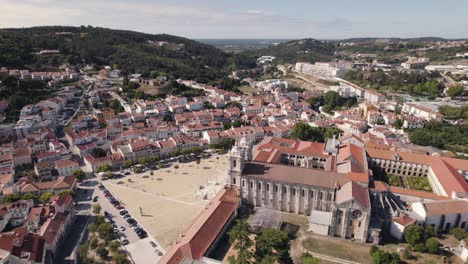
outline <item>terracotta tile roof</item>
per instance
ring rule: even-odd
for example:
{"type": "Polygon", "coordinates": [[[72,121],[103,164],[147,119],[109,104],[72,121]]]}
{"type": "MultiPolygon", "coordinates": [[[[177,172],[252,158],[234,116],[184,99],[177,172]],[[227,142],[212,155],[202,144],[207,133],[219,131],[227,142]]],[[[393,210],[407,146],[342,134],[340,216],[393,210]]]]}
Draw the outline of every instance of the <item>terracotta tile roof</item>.
{"type": "Polygon", "coordinates": [[[185,257],[197,260],[203,256],[216,238],[228,220],[237,208],[241,199],[236,196],[235,191],[228,189],[224,189],[214,198],[211,205],[207,208],[195,219],[182,238],[182,240],[167,249],[166,253],[159,262],[161,264],[181,264],[185,257]]]}
{"type": "Polygon", "coordinates": [[[397,223],[403,226],[407,226],[415,223],[416,221],[416,220],[410,217],[405,214],[402,215],[397,217],[394,217],[392,220],[397,223]]]}
{"type": "Polygon", "coordinates": [[[73,160],[69,159],[62,159],[64,160],[59,160],[55,162],[55,165],[57,169],[66,168],[70,167],[79,166],[79,163],[73,160]]]}
{"type": "Polygon", "coordinates": [[[468,191],[468,184],[463,176],[454,168],[446,162],[439,157],[434,157],[432,162],[431,167],[437,179],[443,188],[447,196],[451,196],[452,192],[456,192],[467,193],[468,191]]]}
{"type": "Polygon", "coordinates": [[[24,256],[29,256],[25,259],[34,263],[38,263],[42,262],[43,255],[44,251],[44,240],[39,236],[32,234],[28,234],[27,229],[22,227],[9,232],[5,232],[0,234],[0,249],[4,250],[11,253],[11,254],[20,258],[24,258],[24,256]]]}
{"type": "Polygon", "coordinates": [[[363,207],[367,209],[371,208],[370,207],[370,201],[368,189],[363,187],[359,184],[355,182],[349,182],[347,183],[341,187],[341,189],[336,192],[336,203],[339,204],[346,202],[347,202],[354,199],[356,201],[363,207]]]}
{"type": "Polygon", "coordinates": [[[365,173],[349,172],[348,171],[347,176],[348,180],[350,181],[354,181],[367,184],[369,183],[369,175],[365,173]]]}
{"type": "Polygon", "coordinates": [[[371,187],[372,188],[373,188],[378,191],[388,191],[390,189],[388,184],[384,182],[380,181],[373,181],[371,187]]]}
{"type": "Polygon", "coordinates": [[[210,216],[204,224],[195,235],[190,242],[190,247],[192,254],[193,259],[199,259],[203,256],[219,233],[223,228],[225,224],[231,215],[237,207],[237,204],[232,202],[223,201],[210,216]]]}
{"type": "Polygon", "coordinates": [[[293,184],[301,184],[308,185],[331,188],[344,185],[348,181],[347,174],[340,173],[329,171],[312,169],[292,166],[273,164],[269,164],[254,162],[247,162],[244,169],[243,173],[245,176],[268,180],[293,184]]]}
{"type": "Polygon", "coordinates": [[[329,155],[325,155],[323,152],[325,144],[317,142],[312,142],[280,138],[270,137],[266,137],[254,148],[253,155],[253,160],[260,162],[264,162],[279,163],[278,157],[283,153],[324,158],[329,158],[329,155]],[[270,153],[271,157],[267,157],[266,153],[270,153]],[[273,156],[276,155],[276,158],[273,156]]]}
{"type": "Polygon", "coordinates": [[[468,171],[468,160],[445,157],[440,158],[446,163],[458,170],[468,171]]]}
{"type": "Polygon", "coordinates": [[[366,157],[363,149],[360,147],[354,144],[349,143],[351,144],[346,144],[339,147],[338,154],[338,158],[337,163],[340,163],[348,161],[352,163],[353,164],[351,167],[351,171],[356,172],[365,173],[367,169],[365,158],[366,157]]]}
{"type": "Polygon", "coordinates": [[[62,213],[56,213],[53,218],[48,218],[47,220],[41,228],[41,232],[40,230],[42,236],[45,240],[46,244],[50,245],[54,243],[61,230],[62,229],[64,224],[67,217],[67,215],[62,213]]]}
{"type": "Polygon", "coordinates": [[[444,196],[442,196],[438,195],[431,192],[429,192],[414,190],[399,187],[391,186],[390,185],[390,190],[392,193],[409,196],[417,197],[425,199],[436,200],[447,200],[451,198],[444,196]]]}
{"type": "Polygon", "coordinates": [[[431,215],[453,214],[456,213],[468,213],[468,202],[464,200],[447,200],[445,201],[438,201],[424,202],[422,203],[426,211],[426,215],[430,216],[431,215]]]}

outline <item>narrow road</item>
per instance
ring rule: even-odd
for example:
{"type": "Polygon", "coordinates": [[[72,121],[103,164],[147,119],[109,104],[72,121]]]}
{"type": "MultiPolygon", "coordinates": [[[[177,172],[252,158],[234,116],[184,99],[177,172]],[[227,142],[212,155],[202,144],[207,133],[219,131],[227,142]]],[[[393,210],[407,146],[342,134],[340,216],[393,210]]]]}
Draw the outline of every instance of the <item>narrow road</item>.
{"type": "Polygon", "coordinates": [[[89,92],[92,88],[94,86],[94,82],[92,82],[88,87],[86,91],[84,91],[79,100],[79,104],[75,112],[69,119],[65,124],[64,127],[68,126],[70,122],[79,112],[83,105],[83,101],[85,94],[89,93],[89,92]]]}

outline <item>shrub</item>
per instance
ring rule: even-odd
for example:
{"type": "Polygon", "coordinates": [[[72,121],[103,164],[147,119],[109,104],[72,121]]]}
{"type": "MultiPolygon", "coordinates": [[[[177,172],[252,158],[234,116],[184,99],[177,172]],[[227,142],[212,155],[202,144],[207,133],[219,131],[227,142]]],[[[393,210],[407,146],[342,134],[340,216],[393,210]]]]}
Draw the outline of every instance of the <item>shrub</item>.
{"type": "Polygon", "coordinates": [[[426,248],[424,244],[422,243],[418,243],[414,245],[413,248],[415,251],[423,253],[426,252],[426,248]]]}
{"type": "Polygon", "coordinates": [[[179,168],[179,165],[175,165],[174,168],[177,169],[179,168]]]}
{"type": "Polygon", "coordinates": [[[411,245],[411,246],[415,246],[418,243],[422,242],[422,241],[424,234],[424,229],[420,226],[415,225],[411,225],[405,229],[403,234],[404,236],[405,241],[411,245]]]}
{"type": "Polygon", "coordinates": [[[369,252],[370,256],[372,256],[375,252],[379,250],[377,246],[376,245],[372,245],[369,252]]]}
{"type": "Polygon", "coordinates": [[[91,240],[89,244],[89,247],[92,249],[96,249],[98,246],[98,242],[97,238],[95,238],[91,240]]]}
{"type": "Polygon", "coordinates": [[[154,172],[150,172],[150,175],[153,176],[154,174],[154,172]]]}
{"type": "Polygon", "coordinates": [[[428,253],[435,254],[437,254],[439,250],[440,245],[439,241],[435,238],[428,238],[425,244],[426,250],[427,248],[428,253]]]}
{"type": "Polygon", "coordinates": [[[408,260],[412,258],[412,256],[409,249],[407,248],[405,248],[402,254],[403,259],[408,260]]]}
{"type": "Polygon", "coordinates": [[[453,236],[458,240],[462,240],[466,238],[467,236],[466,232],[461,228],[452,228],[449,233],[453,236]]]}
{"type": "Polygon", "coordinates": [[[108,256],[109,252],[105,247],[101,246],[99,246],[96,251],[96,254],[102,259],[106,259],[108,256]]]}
{"type": "Polygon", "coordinates": [[[115,241],[113,241],[109,243],[109,250],[112,252],[117,252],[120,245],[115,241]]]}
{"type": "Polygon", "coordinates": [[[93,204],[93,212],[96,216],[97,215],[99,214],[101,210],[101,206],[99,204],[95,204],[94,206],[93,204]]]}

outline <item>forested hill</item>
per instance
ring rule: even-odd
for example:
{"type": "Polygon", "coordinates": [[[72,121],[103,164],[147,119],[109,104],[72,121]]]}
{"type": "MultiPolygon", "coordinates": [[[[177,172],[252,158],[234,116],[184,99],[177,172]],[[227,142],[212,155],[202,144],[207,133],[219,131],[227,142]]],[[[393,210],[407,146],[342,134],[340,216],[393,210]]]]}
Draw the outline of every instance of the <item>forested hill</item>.
{"type": "Polygon", "coordinates": [[[233,55],[229,55],[212,46],[184,38],[165,34],[154,35],[130,31],[108,29],[88,26],[72,27],[52,26],[48,27],[39,27],[15,29],[0,29],[0,67],[21,68],[28,68],[32,70],[44,70],[48,67],[53,68],[64,62],[73,64],[94,63],[100,65],[108,65],[115,66],[129,73],[139,72],[144,74],[156,70],[170,74],[177,78],[191,78],[201,80],[221,77],[224,69],[234,61],[233,55]],[[38,55],[40,50],[59,50],[60,54],[38,55]]]}
{"type": "Polygon", "coordinates": [[[310,62],[313,63],[317,61],[331,61],[333,58],[337,43],[312,39],[302,39],[300,40],[294,40],[271,46],[261,49],[243,52],[242,55],[257,57],[265,55],[273,56],[277,58],[278,63],[294,63],[298,61],[310,62]]]}

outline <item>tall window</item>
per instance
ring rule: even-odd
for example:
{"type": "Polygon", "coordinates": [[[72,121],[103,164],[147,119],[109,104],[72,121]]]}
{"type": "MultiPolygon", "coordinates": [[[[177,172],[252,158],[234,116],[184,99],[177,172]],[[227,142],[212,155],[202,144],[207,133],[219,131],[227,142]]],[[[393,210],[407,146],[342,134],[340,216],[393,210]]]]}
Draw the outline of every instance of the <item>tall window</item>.
{"type": "Polygon", "coordinates": [[[233,167],[235,168],[237,165],[237,160],[233,160],[233,167]]]}

